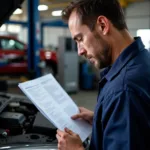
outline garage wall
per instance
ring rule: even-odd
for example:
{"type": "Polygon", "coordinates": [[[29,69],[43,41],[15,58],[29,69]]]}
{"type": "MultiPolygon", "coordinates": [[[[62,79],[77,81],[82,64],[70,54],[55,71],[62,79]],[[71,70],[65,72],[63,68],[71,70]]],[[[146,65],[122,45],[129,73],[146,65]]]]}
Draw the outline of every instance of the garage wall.
{"type": "Polygon", "coordinates": [[[136,33],[138,29],[150,29],[150,1],[148,0],[143,0],[143,2],[136,2],[131,4],[126,8],[125,12],[126,16],[126,20],[129,30],[133,36],[136,36],[136,33]]]}
{"type": "Polygon", "coordinates": [[[43,40],[44,47],[50,47],[48,46],[58,47],[58,41],[59,37],[63,37],[61,36],[66,37],[71,37],[70,30],[69,32],[68,28],[64,28],[52,27],[45,27],[44,30],[44,42],[43,40]]]}
{"type": "MultiPolygon", "coordinates": [[[[44,27],[44,36],[43,43],[44,47],[48,47],[52,46],[54,47],[58,47],[58,38],[61,36],[67,37],[71,37],[71,36],[70,32],[68,28],[54,27],[44,27]]],[[[28,29],[25,27],[21,27],[21,29],[19,33],[18,34],[18,39],[26,43],[28,43],[28,29]]]]}
{"type": "MultiPolygon", "coordinates": [[[[129,30],[132,35],[133,36],[137,36],[137,30],[140,29],[150,29],[150,1],[148,0],[144,0],[140,2],[135,2],[130,4],[126,9],[125,12],[126,20],[128,27],[129,30]]],[[[65,28],[66,29],[60,28],[51,28],[53,27],[49,28],[49,27],[44,29],[44,46],[50,45],[53,44],[55,46],[59,45],[58,44],[58,37],[61,36],[71,36],[69,30],[65,28]]]]}
{"type": "Polygon", "coordinates": [[[28,29],[25,27],[21,27],[21,29],[18,35],[18,39],[22,41],[27,44],[28,42],[28,29]]]}
{"type": "MultiPolygon", "coordinates": [[[[126,20],[129,30],[133,37],[137,35],[137,30],[140,29],[150,29],[150,1],[148,0],[144,0],[140,2],[135,2],[131,4],[126,8],[125,12],[126,20]]],[[[61,36],[67,37],[71,37],[70,32],[68,29],[69,28],[48,27],[44,27],[44,47],[50,47],[48,46],[58,47],[58,38],[61,36]]],[[[19,34],[19,38],[25,42],[27,42],[27,29],[22,29],[20,33],[19,34]]]]}

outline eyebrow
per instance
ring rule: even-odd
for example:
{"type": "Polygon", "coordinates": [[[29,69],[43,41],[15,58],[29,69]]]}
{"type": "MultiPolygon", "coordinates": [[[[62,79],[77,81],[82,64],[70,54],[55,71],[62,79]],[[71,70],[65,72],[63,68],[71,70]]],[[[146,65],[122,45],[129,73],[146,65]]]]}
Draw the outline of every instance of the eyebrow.
{"type": "Polygon", "coordinates": [[[79,33],[72,38],[76,41],[79,36],[83,36],[81,35],[83,34],[79,33]]]}

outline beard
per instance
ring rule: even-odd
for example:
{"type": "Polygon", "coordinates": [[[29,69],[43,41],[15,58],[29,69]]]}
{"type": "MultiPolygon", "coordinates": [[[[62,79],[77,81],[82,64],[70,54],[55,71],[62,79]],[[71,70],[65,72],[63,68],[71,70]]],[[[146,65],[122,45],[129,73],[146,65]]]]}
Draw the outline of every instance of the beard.
{"type": "Polygon", "coordinates": [[[102,69],[107,67],[111,65],[111,48],[109,43],[102,37],[97,33],[95,31],[94,35],[97,40],[97,46],[98,44],[101,45],[99,52],[95,57],[96,62],[95,63],[95,67],[99,69],[102,69]]]}

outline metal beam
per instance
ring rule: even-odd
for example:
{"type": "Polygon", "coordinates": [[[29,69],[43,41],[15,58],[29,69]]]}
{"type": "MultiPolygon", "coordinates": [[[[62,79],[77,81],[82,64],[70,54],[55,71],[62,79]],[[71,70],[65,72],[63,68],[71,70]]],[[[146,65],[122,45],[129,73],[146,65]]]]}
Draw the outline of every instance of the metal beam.
{"type": "Polygon", "coordinates": [[[20,21],[10,20],[5,23],[7,24],[12,24],[17,25],[15,24],[20,25],[26,27],[27,27],[28,23],[23,21],[20,21]]]}
{"type": "Polygon", "coordinates": [[[42,27],[46,26],[53,27],[63,27],[67,28],[69,26],[61,20],[53,20],[55,21],[50,21],[42,22],[42,27]]]}
{"type": "Polygon", "coordinates": [[[39,77],[40,75],[40,67],[39,69],[38,65],[40,61],[40,55],[39,57],[40,53],[39,51],[40,49],[40,28],[39,13],[38,8],[39,2],[39,0],[28,0],[28,68],[31,73],[33,73],[33,78],[35,77],[39,77]]]}

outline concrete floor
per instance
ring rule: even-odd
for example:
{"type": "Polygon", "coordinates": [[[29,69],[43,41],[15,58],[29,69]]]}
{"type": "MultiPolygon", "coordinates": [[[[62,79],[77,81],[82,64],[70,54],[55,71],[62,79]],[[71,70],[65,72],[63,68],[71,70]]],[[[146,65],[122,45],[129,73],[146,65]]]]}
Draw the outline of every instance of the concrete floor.
{"type": "MultiPolygon", "coordinates": [[[[81,106],[91,110],[94,110],[95,104],[96,106],[97,96],[98,92],[96,91],[92,91],[94,90],[90,91],[89,90],[87,91],[80,91],[74,94],[69,94],[74,101],[78,106],[81,106]]],[[[18,85],[10,87],[8,89],[8,93],[17,94],[24,95],[24,93],[22,93],[22,91],[16,86],[18,85]]]]}
{"type": "Polygon", "coordinates": [[[99,92],[95,91],[81,91],[76,94],[74,94],[72,95],[73,94],[70,95],[77,105],[80,106],[84,107],[91,110],[94,110],[96,104],[97,98],[97,93],[99,92]]]}

